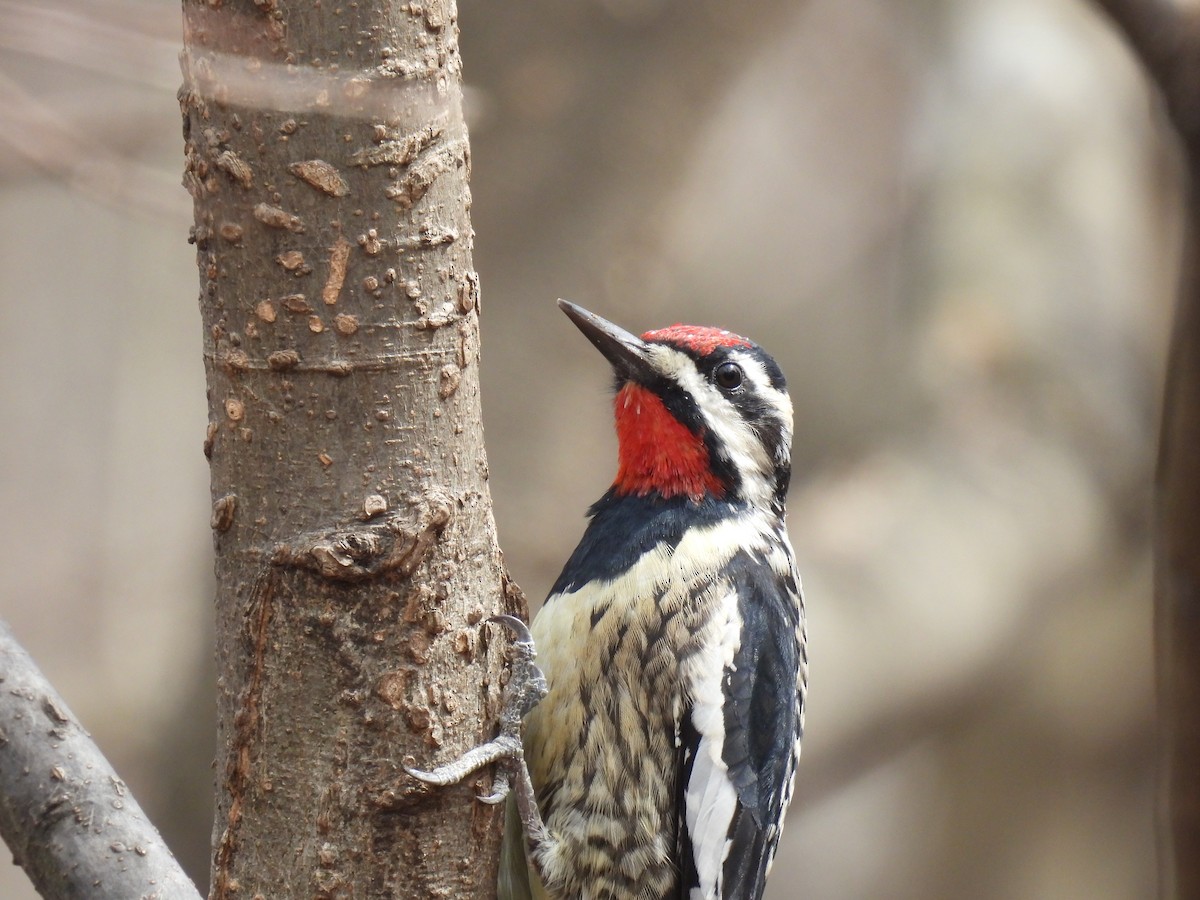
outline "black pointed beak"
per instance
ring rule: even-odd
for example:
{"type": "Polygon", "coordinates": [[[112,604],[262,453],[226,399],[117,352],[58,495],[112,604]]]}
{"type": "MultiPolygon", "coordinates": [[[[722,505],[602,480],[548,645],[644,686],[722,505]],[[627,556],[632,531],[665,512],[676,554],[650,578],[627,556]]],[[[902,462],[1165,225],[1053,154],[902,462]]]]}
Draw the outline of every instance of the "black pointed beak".
{"type": "Polygon", "coordinates": [[[646,384],[657,376],[650,357],[650,346],[645,341],[614,324],[566,300],[558,299],[558,306],[609,361],[619,377],[646,384]]]}

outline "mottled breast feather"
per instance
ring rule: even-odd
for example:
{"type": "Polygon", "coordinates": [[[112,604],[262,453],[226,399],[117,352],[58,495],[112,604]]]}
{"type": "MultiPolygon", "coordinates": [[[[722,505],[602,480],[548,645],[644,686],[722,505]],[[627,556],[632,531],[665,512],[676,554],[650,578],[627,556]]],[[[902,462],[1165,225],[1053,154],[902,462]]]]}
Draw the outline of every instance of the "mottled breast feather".
{"type": "Polygon", "coordinates": [[[539,859],[551,897],[758,898],[778,837],[777,821],[790,792],[802,696],[796,680],[802,624],[793,564],[779,518],[759,509],[716,501],[696,505],[687,500],[606,495],[593,509],[593,519],[532,627],[551,692],[526,720],[526,756],[546,825],[556,838],[553,855],[539,859]]]}

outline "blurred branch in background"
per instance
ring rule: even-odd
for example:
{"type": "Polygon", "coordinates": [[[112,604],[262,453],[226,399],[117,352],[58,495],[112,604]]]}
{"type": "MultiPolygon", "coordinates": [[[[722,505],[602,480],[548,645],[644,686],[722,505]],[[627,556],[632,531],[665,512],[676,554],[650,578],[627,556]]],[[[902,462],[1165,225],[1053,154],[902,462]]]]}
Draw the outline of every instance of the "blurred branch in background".
{"type": "MultiPolygon", "coordinates": [[[[136,159],[109,148],[114,129],[126,131],[137,126],[129,121],[97,118],[87,123],[65,117],[15,79],[0,71],[0,139],[26,161],[95,200],[129,211],[160,217],[176,217],[187,210],[186,199],[175,187],[175,180],[159,167],[142,164],[136,159]]],[[[177,36],[151,33],[157,19],[140,19],[132,6],[113,5],[105,22],[75,4],[38,6],[0,0],[0,49],[52,62],[59,66],[138,84],[173,90],[179,79],[177,36]]]]}
{"type": "Polygon", "coordinates": [[[1172,898],[1200,897],[1200,11],[1189,5],[1159,0],[1096,0],[1125,34],[1157,90],[1181,145],[1187,198],[1182,266],[1166,374],[1156,484],[1155,515],[1155,649],[1160,742],[1159,849],[1160,896],[1172,898]]]}
{"type": "Polygon", "coordinates": [[[199,900],[198,893],[125,785],[58,694],[16,640],[6,624],[0,620],[0,793],[0,833],[13,855],[14,863],[23,867],[43,897],[52,900],[81,897],[118,898],[155,896],[168,900],[199,900]]]}
{"type": "Polygon", "coordinates": [[[174,185],[166,181],[161,171],[116,154],[90,140],[87,135],[56,114],[12,79],[0,73],[0,120],[6,125],[0,138],[48,176],[58,179],[91,199],[126,210],[165,218],[177,213],[179,205],[174,185]]]}
{"type": "Polygon", "coordinates": [[[11,52],[43,58],[76,69],[174,92],[178,86],[179,27],[175,11],[160,5],[150,8],[133,0],[104,0],[102,18],[96,15],[96,5],[60,0],[35,5],[14,0],[0,0],[0,14],[5,26],[0,33],[0,48],[11,52]],[[155,7],[161,12],[152,14],[155,7]]]}

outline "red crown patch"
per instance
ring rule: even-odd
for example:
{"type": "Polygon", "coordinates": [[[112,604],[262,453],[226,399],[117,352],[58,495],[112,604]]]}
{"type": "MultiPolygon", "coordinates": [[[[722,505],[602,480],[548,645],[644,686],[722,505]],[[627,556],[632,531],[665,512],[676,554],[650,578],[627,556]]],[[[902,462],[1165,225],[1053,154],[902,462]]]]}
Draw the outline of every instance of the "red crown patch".
{"type": "Polygon", "coordinates": [[[702,355],[707,355],[720,346],[738,346],[749,347],[753,344],[746,339],[727,330],[711,327],[676,324],[665,328],[648,331],[642,335],[642,340],[662,342],[702,355]]]}

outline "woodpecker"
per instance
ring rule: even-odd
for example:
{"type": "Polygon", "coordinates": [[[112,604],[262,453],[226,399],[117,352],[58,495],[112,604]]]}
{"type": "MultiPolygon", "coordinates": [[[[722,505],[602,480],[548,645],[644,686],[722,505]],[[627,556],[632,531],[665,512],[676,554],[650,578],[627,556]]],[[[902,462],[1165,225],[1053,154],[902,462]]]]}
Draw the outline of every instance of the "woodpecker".
{"type": "Polygon", "coordinates": [[[432,783],[448,783],[489,762],[508,757],[514,786],[499,896],[601,900],[761,898],[790,800],[800,748],[807,677],[806,629],[799,577],[785,527],[785,500],[790,477],[792,410],[782,371],[757,344],[721,329],[676,325],[636,336],[570,302],[558,301],[562,310],[607,359],[614,370],[618,468],[612,486],[590,509],[588,527],[527,633],[516,619],[518,658],[507,690],[510,714],[498,740],[433,773],[409,772],[432,783]],[[531,662],[535,645],[545,682],[531,662]],[[516,730],[524,714],[523,748],[516,730]]]}

